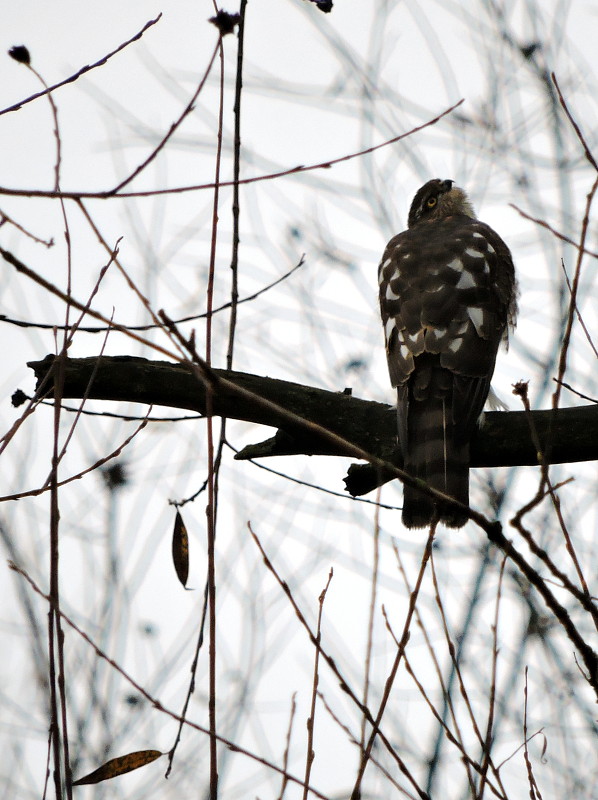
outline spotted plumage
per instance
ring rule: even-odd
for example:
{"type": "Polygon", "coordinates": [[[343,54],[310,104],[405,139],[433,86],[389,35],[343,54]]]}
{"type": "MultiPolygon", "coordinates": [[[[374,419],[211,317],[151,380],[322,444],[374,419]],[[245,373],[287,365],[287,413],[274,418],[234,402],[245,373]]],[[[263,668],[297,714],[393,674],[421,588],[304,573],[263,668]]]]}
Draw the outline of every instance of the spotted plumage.
{"type": "MultiPolygon", "coordinates": [[[[379,266],[380,304],[391,382],[397,389],[398,435],[406,472],[468,506],[469,502],[469,444],[489,391],[498,348],[516,317],[516,290],[513,261],[507,245],[488,225],[477,220],[466,194],[449,180],[434,179],[425,184],[416,194],[409,213],[407,230],[390,239],[379,266]]],[[[429,495],[405,485],[402,521],[408,527],[426,527],[436,518],[451,528],[463,526],[468,516],[446,504],[435,504],[429,495]]]]}

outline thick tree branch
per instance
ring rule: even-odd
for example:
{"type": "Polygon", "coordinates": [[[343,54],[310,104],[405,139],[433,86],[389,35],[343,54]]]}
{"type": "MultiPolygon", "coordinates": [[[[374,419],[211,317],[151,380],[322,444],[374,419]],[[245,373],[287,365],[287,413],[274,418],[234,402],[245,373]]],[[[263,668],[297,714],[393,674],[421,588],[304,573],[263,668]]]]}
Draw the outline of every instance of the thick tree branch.
{"type": "MultiPolygon", "coordinates": [[[[539,461],[530,433],[530,420],[535,426],[543,451],[550,452],[550,463],[598,460],[598,406],[590,405],[550,411],[516,412],[489,412],[472,445],[472,467],[536,465],[539,461]]],[[[395,410],[386,404],[356,398],[347,393],[337,393],[303,385],[235,371],[213,370],[216,375],[340,436],[377,457],[402,466],[395,448],[395,410]]],[[[82,398],[87,390],[89,399],[135,402],[192,410],[204,414],[206,409],[206,390],[187,365],[153,361],[127,356],[67,359],[62,394],[64,398],[82,398]],[[88,386],[96,365],[97,369],[89,392],[88,386]]],[[[271,409],[246,397],[240,398],[223,384],[213,393],[212,406],[214,415],[248,421],[279,429],[274,437],[262,443],[247,447],[236,457],[247,458],[296,454],[345,456],[349,454],[340,447],[302,429],[271,409]]],[[[352,466],[346,479],[347,489],[353,495],[365,494],[392,475],[381,476],[377,470],[364,464],[352,466]]],[[[29,362],[40,386],[52,367],[54,356],[48,356],[42,361],[29,362]]]]}

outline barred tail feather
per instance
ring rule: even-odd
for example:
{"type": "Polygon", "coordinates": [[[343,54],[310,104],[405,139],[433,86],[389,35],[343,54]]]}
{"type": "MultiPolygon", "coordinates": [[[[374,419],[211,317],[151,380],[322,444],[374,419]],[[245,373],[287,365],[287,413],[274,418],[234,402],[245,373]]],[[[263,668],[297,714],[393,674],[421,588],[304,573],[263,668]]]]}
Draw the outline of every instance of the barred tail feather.
{"type": "MultiPolygon", "coordinates": [[[[451,411],[444,399],[428,396],[425,402],[410,400],[408,416],[408,444],[404,467],[410,475],[423,481],[431,487],[452,497],[465,505],[469,505],[469,441],[459,441],[455,434],[451,411]]],[[[428,527],[436,517],[448,527],[457,528],[463,526],[467,520],[467,516],[447,504],[437,503],[422,491],[405,485],[402,518],[404,525],[409,528],[428,527]]]]}

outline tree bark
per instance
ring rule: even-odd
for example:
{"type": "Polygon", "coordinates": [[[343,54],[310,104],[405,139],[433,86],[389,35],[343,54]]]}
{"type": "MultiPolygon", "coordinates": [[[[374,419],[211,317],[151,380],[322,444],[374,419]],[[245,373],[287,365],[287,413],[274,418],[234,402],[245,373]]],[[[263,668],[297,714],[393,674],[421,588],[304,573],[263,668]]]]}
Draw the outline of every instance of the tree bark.
{"type": "MultiPolygon", "coordinates": [[[[206,397],[210,391],[212,414],[278,428],[276,435],[264,442],[247,447],[237,455],[237,459],[296,454],[342,456],[355,456],[348,447],[319,433],[315,426],[331,432],[373,455],[401,468],[402,462],[396,448],[396,423],[394,407],[353,397],[347,390],[338,393],[290,382],[240,372],[220,370],[202,370],[203,380],[199,380],[193,365],[153,361],[129,356],[66,359],[63,398],[136,402],[206,413],[206,397]]],[[[548,464],[594,460],[598,459],[598,405],[590,405],[545,411],[487,412],[483,424],[472,441],[471,467],[537,465],[538,457],[531,431],[535,429],[543,456],[548,464]]],[[[366,493],[392,477],[366,464],[352,465],[345,481],[347,490],[355,496],[366,493]]],[[[48,356],[42,361],[28,362],[36,375],[38,392],[52,394],[52,368],[55,356],[48,356]]]]}

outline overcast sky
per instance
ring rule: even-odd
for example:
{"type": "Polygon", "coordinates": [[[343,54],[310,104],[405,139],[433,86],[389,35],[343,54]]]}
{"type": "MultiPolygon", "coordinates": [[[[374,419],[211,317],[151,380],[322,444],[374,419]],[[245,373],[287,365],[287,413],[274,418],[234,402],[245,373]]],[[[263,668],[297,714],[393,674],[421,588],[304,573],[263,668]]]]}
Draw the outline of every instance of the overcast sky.
{"type": "MultiPolygon", "coordinates": [[[[591,143],[597,120],[595,63],[596,7],[592,2],[473,3],[337,0],[330,15],[301,0],[250,0],[247,8],[242,177],[250,177],[339,158],[402,134],[465,99],[455,114],[403,142],[330,168],[249,185],[241,190],[240,295],[246,296],[280,277],[306,256],[305,265],[279,287],[240,308],[234,368],[377,399],[392,403],[376,300],[376,265],[387,239],[404,227],[412,194],[429,177],[452,178],[468,190],[481,217],[497,229],[513,249],[521,284],[521,321],[510,351],[499,356],[495,388],[514,407],[510,384],[528,378],[535,405],[548,407],[566,297],[560,258],[572,275],[576,252],[516,213],[511,202],[576,239],[592,177],[572,130],[555,126],[537,72],[554,70],[591,143]],[[499,6],[504,14],[503,36],[491,12],[499,6]]],[[[326,604],[328,646],[355,684],[360,686],[367,633],[375,507],[320,493],[234,461],[227,449],[222,481],[219,530],[221,726],[224,733],[280,764],[292,693],[300,693],[293,763],[301,775],[313,653],[278,587],[264,569],[245,525],[250,519],[311,621],[331,565],[336,571],[326,604]]],[[[191,593],[178,586],[170,560],[171,500],[195,493],[206,476],[205,426],[196,422],[150,426],[123,454],[132,481],[112,507],[97,472],[65,488],[62,498],[63,563],[66,601],[77,620],[166,705],[180,711],[197,629],[205,569],[205,496],[186,509],[192,552],[191,593]],[[104,572],[113,551],[120,558],[108,628],[102,630],[104,572]]],[[[181,113],[205,71],[217,41],[211,2],[24,2],[3,10],[0,31],[0,109],[40,91],[33,74],[5,54],[14,45],[27,45],[35,68],[51,86],[111,52],[162,12],[162,17],[142,38],[81,79],[56,91],[62,149],[62,190],[97,191],[111,188],[140,164],[181,113]]],[[[108,242],[119,245],[122,262],[152,305],[176,318],[203,312],[211,240],[212,192],[203,191],[125,201],[88,200],[86,204],[108,242]]],[[[21,597],[3,568],[4,651],[15,654],[0,669],[7,699],[3,712],[14,758],[24,751],[28,766],[16,769],[14,797],[41,797],[47,720],[36,681],[21,597]]],[[[219,68],[217,60],[195,108],[151,167],[128,188],[137,190],[195,185],[213,181],[219,68]]],[[[56,144],[49,104],[42,98],[0,118],[0,188],[53,189],[56,144]]],[[[174,725],[147,707],[131,712],[131,687],[100,666],[108,722],[90,724],[89,746],[73,750],[80,772],[95,767],[110,742],[110,757],[129,750],[172,746],[174,725]]],[[[67,282],[64,224],[57,201],[0,196],[0,211],[55,247],[47,249],[6,224],[0,230],[0,244],[63,289],[67,282]]],[[[41,485],[49,470],[52,415],[39,410],[3,456],[4,495],[41,485]]],[[[479,581],[480,532],[470,527],[440,539],[439,580],[458,622],[479,581]]],[[[17,387],[34,390],[28,362],[55,350],[53,332],[2,325],[4,429],[17,418],[7,399],[17,387]]],[[[382,558],[378,602],[386,603],[400,632],[407,596],[391,549],[395,536],[414,581],[424,539],[404,536],[396,509],[380,513],[382,558]]],[[[47,499],[5,504],[3,519],[27,568],[47,588],[47,499]]],[[[331,797],[348,790],[357,754],[335,722],[321,710],[313,783],[331,797]]],[[[413,764],[426,765],[432,724],[411,681],[402,674],[388,722],[413,764]]],[[[510,635],[504,641],[502,756],[506,758],[521,743],[521,731],[507,710],[520,688],[519,649],[528,619],[505,589],[510,635]]],[[[3,265],[1,314],[53,326],[65,320],[63,304],[3,265]]],[[[94,463],[133,432],[134,422],[82,419],[64,464],[65,477],[94,463]]],[[[108,257],[74,205],[67,203],[76,298],[86,301],[108,257]]],[[[488,512],[488,485],[509,491],[505,520],[536,490],[537,470],[475,471],[472,496],[488,512]]],[[[110,268],[93,306],[124,324],[147,323],[148,315],[115,268],[110,268]]],[[[276,796],[279,784],[239,757],[223,754],[223,796],[276,796]]],[[[266,463],[295,477],[341,493],[348,460],[295,458],[266,463]]],[[[589,537],[595,530],[595,465],[576,467],[563,507],[589,537]]],[[[231,191],[222,190],[217,258],[216,303],[230,296],[231,191]]],[[[84,675],[72,701],[74,720],[99,715],[86,690],[95,658],[69,633],[72,674],[84,675]]],[[[236,39],[224,40],[225,78],[223,177],[230,178],[236,39]]],[[[110,787],[105,796],[163,797],[162,763],[110,787]]],[[[199,739],[184,737],[185,758],[170,782],[186,797],[195,796],[208,771],[190,762],[199,739]]],[[[488,645],[498,578],[495,564],[482,591],[472,653],[488,645]]],[[[576,328],[571,373],[590,394],[596,391],[595,359],[581,330],[576,328]]],[[[373,695],[378,699],[394,650],[378,613],[373,695]]],[[[589,327],[595,322],[595,273],[589,268],[583,277],[580,308],[589,327]]],[[[227,430],[234,447],[268,437],[272,431],[234,423],[227,430]]],[[[343,720],[359,728],[328,672],[321,683],[343,720]]],[[[229,318],[215,319],[214,364],[224,365],[229,318]]],[[[151,350],[113,334],[105,351],[155,357],[151,350]]],[[[202,659],[192,717],[204,725],[206,658],[202,659]]],[[[76,356],[97,354],[101,339],[81,333],[70,351],[76,356]]],[[[544,716],[535,704],[529,717],[537,727],[558,724],[561,707],[556,702],[544,716]]],[[[513,762],[509,777],[514,793],[526,786],[522,761],[513,762]]],[[[456,761],[446,771],[457,798],[464,785],[456,761]]],[[[557,747],[549,778],[558,789],[559,767],[568,759],[557,747]]],[[[398,508],[402,491],[389,485],[381,500],[398,508]]],[[[434,588],[428,583],[423,608],[434,610],[434,588]]],[[[441,623],[432,615],[429,627],[441,642],[441,623]]],[[[204,323],[194,322],[197,339],[203,348],[204,323]]],[[[482,698],[487,688],[485,672],[475,687],[482,698]]],[[[595,565],[595,550],[588,544],[587,563],[595,565]]],[[[571,655],[559,639],[555,653],[571,655]]],[[[433,679],[424,659],[420,675],[433,679]]],[[[111,408],[139,414],[139,407],[111,408]]]]}

